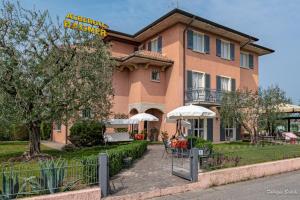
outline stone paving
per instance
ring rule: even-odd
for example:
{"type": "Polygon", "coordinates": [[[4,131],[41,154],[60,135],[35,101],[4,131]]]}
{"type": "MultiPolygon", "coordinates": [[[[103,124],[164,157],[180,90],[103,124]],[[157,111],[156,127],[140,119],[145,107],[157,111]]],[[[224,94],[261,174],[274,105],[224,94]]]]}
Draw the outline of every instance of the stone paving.
{"type": "Polygon", "coordinates": [[[163,145],[149,145],[148,150],[143,157],[135,162],[131,168],[124,170],[120,173],[112,178],[110,185],[114,191],[112,196],[117,196],[127,194],[147,191],[159,188],[164,188],[174,186],[184,185],[190,182],[178,177],[171,174],[171,155],[165,155],[163,159],[162,157],[164,150],[163,145]]]}

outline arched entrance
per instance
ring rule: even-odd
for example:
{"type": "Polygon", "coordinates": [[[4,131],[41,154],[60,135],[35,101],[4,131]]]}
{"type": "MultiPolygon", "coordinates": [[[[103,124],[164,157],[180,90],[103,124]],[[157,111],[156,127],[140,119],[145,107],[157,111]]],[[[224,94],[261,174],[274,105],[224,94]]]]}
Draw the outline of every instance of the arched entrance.
{"type": "Polygon", "coordinates": [[[148,133],[148,139],[152,141],[157,141],[160,133],[161,131],[162,123],[163,119],[163,112],[161,110],[154,108],[152,108],[147,110],[144,112],[153,115],[159,119],[159,121],[148,122],[144,122],[144,128],[146,128],[148,133]]]}

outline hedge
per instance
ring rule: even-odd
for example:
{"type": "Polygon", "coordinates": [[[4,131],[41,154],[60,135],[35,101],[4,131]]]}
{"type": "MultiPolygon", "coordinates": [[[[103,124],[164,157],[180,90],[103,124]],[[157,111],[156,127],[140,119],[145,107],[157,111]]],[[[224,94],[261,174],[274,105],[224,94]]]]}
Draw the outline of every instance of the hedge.
{"type": "MultiPolygon", "coordinates": [[[[115,175],[123,169],[124,167],[123,159],[127,157],[132,157],[132,160],[135,160],[143,156],[143,155],[147,149],[148,142],[146,141],[134,141],[134,142],[127,144],[121,144],[115,148],[104,151],[108,154],[109,160],[109,173],[110,177],[115,175]]],[[[90,165],[90,167],[84,168],[83,169],[84,180],[88,182],[88,181],[93,180],[98,180],[98,175],[96,165],[92,165],[95,167],[91,167],[90,163],[92,163],[98,162],[98,156],[96,155],[92,155],[94,156],[89,156],[82,159],[81,161],[83,165],[90,165]]]]}

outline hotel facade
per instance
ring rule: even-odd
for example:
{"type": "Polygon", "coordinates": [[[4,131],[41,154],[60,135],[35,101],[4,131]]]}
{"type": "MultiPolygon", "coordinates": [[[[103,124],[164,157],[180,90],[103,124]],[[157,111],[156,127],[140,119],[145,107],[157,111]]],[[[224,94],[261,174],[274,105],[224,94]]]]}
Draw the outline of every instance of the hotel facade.
{"type": "MultiPolygon", "coordinates": [[[[162,131],[167,131],[170,137],[176,132],[176,125],[165,121],[166,114],[179,106],[192,104],[203,106],[215,112],[218,116],[213,119],[194,119],[190,120],[192,126],[188,131],[195,136],[216,142],[228,140],[239,140],[243,132],[240,127],[234,124],[229,127],[222,126],[222,120],[220,116],[221,99],[223,92],[246,88],[257,91],[259,83],[259,57],[275,52],[273,50],[256,44],[257,38],[205,19],[179,9],[174,9],[149,25],[132,35],[115,31],[109,30],[105,42],[111,43],[111,54],[118,61],[118,66],[114,73],[113,78],[114,95],[112,113],[132,115],[145,112],[160,118],[158,122],[147,122],[148,124],[140,124],[140,127],[145,127],[149,130],[154,127],[162,131]]],[[[68,143],[67,138],[70,126],[63,126],[53,129],[52,140],[61,143],[68,143]]]]}

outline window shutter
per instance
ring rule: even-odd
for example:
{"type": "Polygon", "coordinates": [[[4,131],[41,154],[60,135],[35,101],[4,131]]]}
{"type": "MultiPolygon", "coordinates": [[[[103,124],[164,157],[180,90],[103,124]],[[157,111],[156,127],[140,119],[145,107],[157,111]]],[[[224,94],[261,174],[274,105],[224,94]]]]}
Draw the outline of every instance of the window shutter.
{"type": "Polygon", "coordinates": [[[209,118],[208,120],[207,118],[207,140],[212,141],[213,141],[213,119],[209,118]]]}
{"type": "Polygon", "coordinates": [[[193,31],[192,30],[188,30],[187,33],[187,42],[188,44],[187,45],[188,49],[193,49],[193,31]]]}
{"type": "Polygon", "coordinates": [[[231,91],[235,91],[236,89],[236,80],[235,79],[231,79],[231,91]]]}
{"type": "Polygon", "coordinates": [[[220,76],[216,76],[217,86],[217,91],[221,91],[221,77],[220,76]]]}
{"type": "Polygon", "coordinates": [[[221,57],[221,40],[220,39],[216,39],[216,56],[221,57]]]}
{"type": "Polygon", "coordinates": [[[253,55],[251,54],[249,54],[249,68],[252,69],[254,68],[253,57],[253,55]]]}
{"type": "Polygon", "coordinates": [[[225,127],[224,129],[223,124],[221,121],[220,128],[220,141],[225,141],[225,127]]]}
{"type": "Polygon", "coordinates": [[[236,140],[240,140],[241,138],[241,125],[237,125],[236,130],[236,140]]]}
{"type": "Polygon", "coordinates": [[[187,89],[192,89],[193,85],[192,84],[192,71],[187,71],[187,89]]]}
{"type": "Polygon", "coordinates": [[[160,52],[161,54],[162,50],[162,36],[159,36],[158,39],[158,52],[160,52]]]}
{"type": "Polygon", "coordinates": [[[234,56],[235,52],[235,45],[232,43],[230,43],[230,54],[231,60],[234,60],[235,58],[235,54],[234,56]]]}
{"type": "Polygon", "coordinates": [[[148,44],[148,51],[151,51],[151,41],[149,41],[148,44]]]}
{"type": "Polygon", "coordinates": [[[210,48],[210,39],[208,35],[204,35],[204,38],[205,42],[204,41],[205,46],[204,44],[204,49],[205,53],[209,54],[210,48]]]}
{"type": "Polygon", "coordinates": [[[210,89],[210,74],[205,74],[205,88],[210,89]]]}

